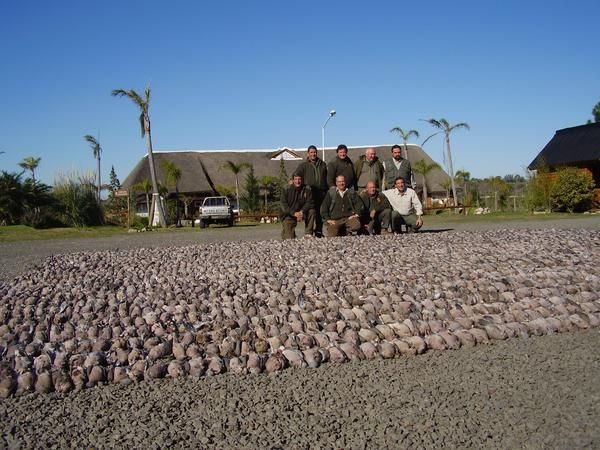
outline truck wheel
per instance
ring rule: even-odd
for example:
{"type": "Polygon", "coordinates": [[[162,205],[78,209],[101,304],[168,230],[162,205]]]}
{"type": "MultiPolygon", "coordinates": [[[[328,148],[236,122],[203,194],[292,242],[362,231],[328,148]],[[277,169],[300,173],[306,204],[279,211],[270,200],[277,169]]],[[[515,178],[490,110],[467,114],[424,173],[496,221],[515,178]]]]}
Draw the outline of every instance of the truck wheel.
{"type": "Polygon", "coordinates": [[[234,225],[234,221],[233,219],[229,219],[228,224],[229,227],[232,227],[234,225]]]}
{"type": "Polygon", "coordinates": [[[200,226],[200,228],[204,229],[205,227],[206,229],[207,225],[205,221],[201,219],[199,224],[200,226]]]}

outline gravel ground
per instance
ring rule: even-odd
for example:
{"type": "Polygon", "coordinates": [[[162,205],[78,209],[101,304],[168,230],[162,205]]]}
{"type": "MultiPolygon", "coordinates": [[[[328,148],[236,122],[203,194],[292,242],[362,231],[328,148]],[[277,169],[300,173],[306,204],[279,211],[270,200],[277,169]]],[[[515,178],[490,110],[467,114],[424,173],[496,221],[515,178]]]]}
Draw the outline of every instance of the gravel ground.
{"type": "MultiPolygon", "coordinates": [[[[410,448],[418,447],[527,448],[598,448],[600,444],[600,331],[596,330],[498,342],[492,345],[399,358],[393,360],[324,365],[316,369],[289,370],[273,375],[230,375],[193,379],[161,380],[129,386],[102,386],[63,396],[32,394],[0,401],[0,447],[20,448],[110,447],[153,448],[410,448]]],[[[95,250],[174,246],[234,240],[258,240],[278,238],[279,227],[242,227],[233,229],[214,229],[200,233],[138,234],[120,237],[0,244],[1,278],[7,281],[53,254],[95,250]]],[[[503,224],[438,224],[429,231],[499,228],[577,228],[600,229],[600,217],[537,222],[510,222],[503,224]]]]}

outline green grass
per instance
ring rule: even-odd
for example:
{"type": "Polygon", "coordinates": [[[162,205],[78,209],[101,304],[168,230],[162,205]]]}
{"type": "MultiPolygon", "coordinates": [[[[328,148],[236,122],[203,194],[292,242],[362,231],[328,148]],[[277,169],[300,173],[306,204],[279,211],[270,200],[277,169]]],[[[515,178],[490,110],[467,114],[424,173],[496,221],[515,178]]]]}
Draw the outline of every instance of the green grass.
{"type": "Polygon", "coordinates": [[[44,240],[53,239],[76,238],[102,237],[128,233],[126,229],[122,227],[110,226],[103,226],[79,228],[61,228],[37,229],[22,225],[15,225],[11,226],[0,226],[0,242],[10,242],[32,240],[44,240]]]}

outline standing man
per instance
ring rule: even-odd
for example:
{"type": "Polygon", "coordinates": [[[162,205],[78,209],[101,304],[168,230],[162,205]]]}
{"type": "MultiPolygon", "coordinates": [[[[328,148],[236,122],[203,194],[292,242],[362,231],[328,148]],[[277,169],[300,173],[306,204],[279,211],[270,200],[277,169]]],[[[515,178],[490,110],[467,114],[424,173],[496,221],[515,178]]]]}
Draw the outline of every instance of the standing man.
{"type": "Polygon", "coordinates": [[[361,227],[360,219],[364,212],[364,206],[362,201],[354,190],[346,188],[346,181],[343,175],[338,175],[335,180],[337,186],[328,191],[321,207],[321,214],[326,224],[327,236],[330,237],[358,233],[361,227]]]}
{"type": "Polygon", "coordinates": [[[370,235],[389,234],[389,229],[391,217],[391,206],[386,196],[379,192],[374,181],[368,181],[365,191],[361,192],[360,197],[366,209],[363,222],[367,231],[370,235]]]}
{"type": "Polygon", "coordinates": [[[382,163],[377,156],[375,148],[369,148],[365,151],[365,155],[361,156],[355,165],[355,175],[357,182],[358,191],[363,190],[367,187],[368,182],[373,181],[375,184],[376,188],[379,188],[384,174],[384,168],[382,163]]]}
{"type": "Polygon", "coordinates": [[[312,238],[313,234],[315,215],[314,204],[310,187],[303,184],[302,177],[298,175],[293,175],[292,184],[287,186],[282,194],[281,203],[282,239],[292,239],[296,238],[295,229],[299,221],[304,221],[305,226],[304,235],[305,238],[312,238]]]}
{"type": "Polygon", "coordinates": [[[344,176],[347,189],[356,189],[356,181],[353,163],[347,155],[348,153],[347,145],[341,144],[337,146],[336,154],[336,158],[328,164],[327,179],[328,186],[331,188],[336,187],[337,183],[336,181],[338,176],[344,176]]]}
{"type": "Polygon", "coordinates": [[[311,188],[315,211],[316,211],[314,232],[316,237],[323,237],[323,221],[320,212],[321,205],[328,189],[327,178],[327,165],[318,157],[317,148],[313,145],[309,145],[307,152],[307,159],[299,165],[294,174],[301,176],[304,183],[311,188]]]}
{"type": "Polygon", "coordinates": [[[391,213],[391,220],[392,230],[396,233],[402,233],[401,225],[406,225],[408,233],[416,231],[422,227],[423,223],[422,217],[423,213],[422,205],[416,193],[413,189],[407,187],[404,178],[400,176],[395,179],[395,187],[384,191],[383,194],[388,198],[389,202],[393,209],[391,213]]]}
{"type": "Polygon", "coordinates": [[[389,159],[383,162],[385,172],[384,181],[384,189],[392,189],[395,185],[395,181],[397,177],[402,177],[405,181],[406,186],[410,186],[414,189],[415,185],[413,182],[414,178],[411,165],[409,160],[402,157],[402,151],[401,146],[396,144],[392,146],[391,150],[392,158],[389,159]]]}

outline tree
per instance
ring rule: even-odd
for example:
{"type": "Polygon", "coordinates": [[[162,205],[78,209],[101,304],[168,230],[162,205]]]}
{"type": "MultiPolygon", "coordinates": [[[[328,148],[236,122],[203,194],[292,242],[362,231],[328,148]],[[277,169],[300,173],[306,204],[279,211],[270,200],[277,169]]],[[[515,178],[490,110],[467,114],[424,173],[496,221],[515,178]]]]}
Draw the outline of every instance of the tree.
{"type": "Polygon", "coordinates": [[[97,191],[98,201],[100,201],[101,187],[101,164],[100,166],[101,159],[101,155],[102,149],[98,140],[89,134],[84,136],[84,139],[89,143],[93,153],[94,158],[96,158],[97,162],[97,178],[98,182],[97,187],[97,191]]]}
{"type": "Polygon", "coordinates": [[[21,179],[22,173],[19,174],[2,171],[0,174],[0,225],[10,225],[18,223],[23,213],[24,195],[21,179]]]}
{"type": "Polygon", "coordinates": [[[280,161],[280,167],[276,189],[275,195],[277,200],[280,200],[283,192],[288,184],[289,180],[286,169],[285,164],[283,158],[280,161]]]}
{"type": "Polygon", "coordinates": [[[412,167],[413,171],[418,174],[422,176],[423,180],[422,184],[423,186],[423,205],[427,208],[427,191],[428,193],[427,184],[427,175],[435,169],[441,170],[441,166],[435,162],[428,164],[425,160],[421,159],[415,163],[412,167]]]}
{"type": "Polygon", "coordinates": [[[394,127],[389,132],[396,133],[402,138],[405,152],[405,158],[408,159],[408,151],[407,146],[408,140],[411,136],[415,136],[415,138],[416,138],[420,137],[418,131],[412,129],[407,132],[405,132],[402,128],[398,127],[394,127]]]}
{"type": "Polygon", "coordinates": [[[254,212],[258,211],[259,207],[260,197],[260,187],[259,182],[254,173],[254,169],[251,164],[245,178],[244,188],[246,193],[243,197],[244,202],[245,200],[245,205],[248,211],[254,212]]]}
{"type": "Polygon", "coordinates": [[[35,176],[35,170],[39,165],[40,160],[41,162],[41,158],[35,158],[31,156],[28,156],[23,159],[18,165],[23,169],[31,171],[32,179],[34,185],[36,181],[35,176]]]}
{"type": "Polygon", "coordinates": [[[462,184],[463,192],[463,204],[471,203],[472,202],[467,202],[468,188],[468,182],[469,184],[471,173],[465,170],[458,170],[455,175],[456,182],[460,184],[462,184]]]}
{"type": "Polygon", "coordinates": [[[148,215],[150,221],[150,194],[153,188],[150,180],[145,179],[140,182],[133,185],[131,188],[134,192],[141,192],[145,194],[146,204],[146,208],[148,215]]]}
{"type": "Polygon", "coordinates": [[[139,120],[141,129],[141,134],[142,138],[146,137],[146,141],[152,186],[152,203],[149,218],[149,225],[152,225],[154,211],[157,210],[161,227],[166,227],[166,222],[165,215],[159,193],[158,184],[156,176],[153,153],[151,134],[151,125],[149,113],[151,87],[147,86],[145,90],[143,99],[137,92],[133,90],[126,91],[122,89],[116,89],[112,91],[112,96],[119,97],[127,97],[139,108],[140,112],[139,120]]]}
{"type": "MultiPolygon", "coordinates": [[[[600,123],[600,102],[598,102],[594,107],[592,110],[592,114],[595,123],[600,123]]],[[[593,122],[590,120],[587,121],[588,125],[589,124],[593,122]]]]}
{"type": "MultiPolygon", "coordinates": [[[[451,183],[454,205],[456,207],[458,203],[457,200],[456,189],[454,181],[454,173],[450,142],[450,135],[453,130],[463,128],[469,130],[470,126],[466,123],[462,122],[454,125],[450,125],[447,120],[443,118],[438,120],[432,118],[432,119],[425,120],[431,125],[439,129],[444,133],[448,159],[449,172],[451,183]]],[[[431,137],[439,133],[435,133],[426,139],[426,140],[423,144],[431,137]]]]}
{"type": "Polygon", "coordinates": [[[556,179],[551,188],[550,195],[553,208],[558,210],[567,211],[571,213],[584,211],[590,208],[593,196],[594,182],[591,172],[572,167],[568,167],[559,170],[556,175],[556,179]]]}
{"type": "Polygon", "coordinates": [[[121,185],[120,181],[117,176],[114,166],[111,166],[111,170],[109,176],[109,186],[110,192],[109,194],[111,197],[114,196],[114,192],[121,187],[121,185]]]}
{"type": "Polygon", "coordinates": [[[272,176],[262,176],[259,180],[259,186],[263,189],[265,197],[264,198],[264,206],[265,212],[268,212],[268,196],[277,182],[277,178],[272,176]]]}
{"type": "Polygon", "coordinates": [[[161,165],[165,173],[166,182],[167,186],[173,186],[175,190],[176,214],[176,222],[177,226],[180,226],[179,205],[179,198],[178,183],[181,178],[182,174],[181,169],[177,165],[170,161],[164,160],[161,165]]]}
{"type": "Polygon", "coordinates": [[[221,167],[221,169],[228,170],[234,174],[235,178],[236,200],[238,213],[239,215],[240,208],[240,204],[239,199],[240,201],[239,190],[239,175],[241,171],[252,166],[248,163],[244,162],[236,164],[228,159],[221,167]]]}
{"type": "Polygon", "coordinates": [[[494,210],[497,211],[499,210],[498,205],[498,201],[500,198],[501,204],[504,203],[505,198],[506,194],[511,190],[510,186],[499,176],[494,176],[489,179],[488,183],[491,189],[494,194],[494,210]]]}

